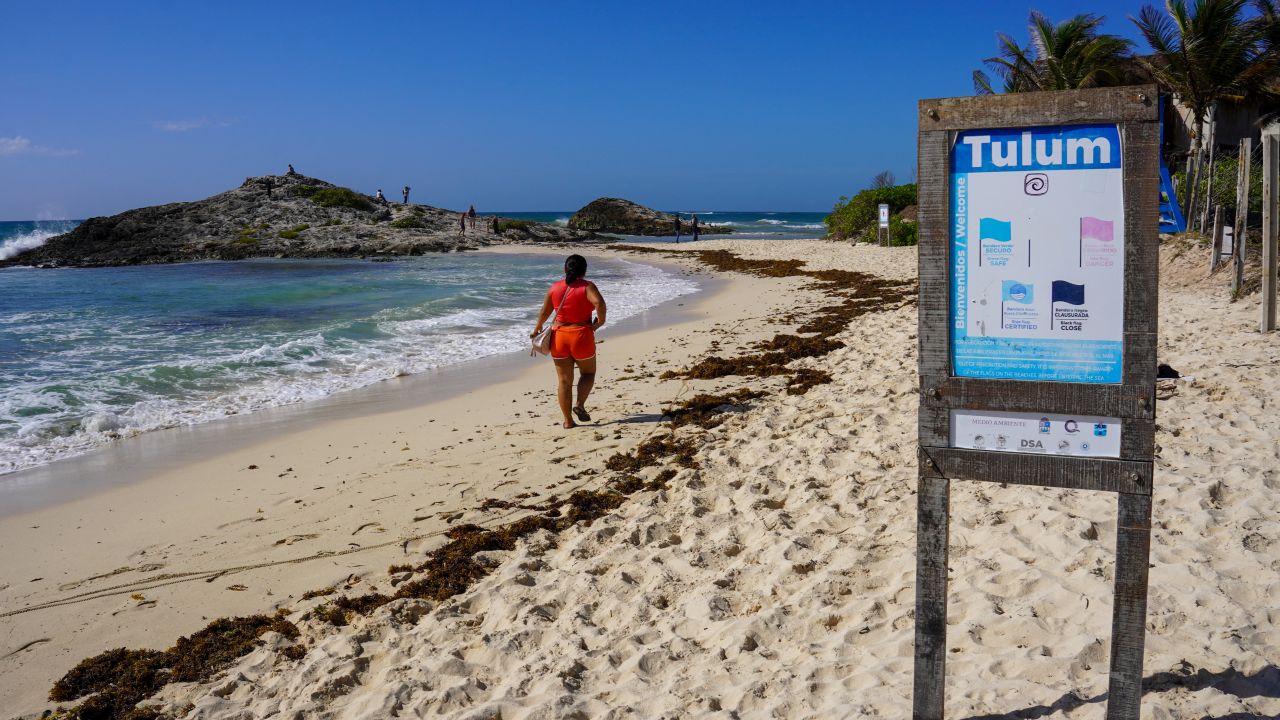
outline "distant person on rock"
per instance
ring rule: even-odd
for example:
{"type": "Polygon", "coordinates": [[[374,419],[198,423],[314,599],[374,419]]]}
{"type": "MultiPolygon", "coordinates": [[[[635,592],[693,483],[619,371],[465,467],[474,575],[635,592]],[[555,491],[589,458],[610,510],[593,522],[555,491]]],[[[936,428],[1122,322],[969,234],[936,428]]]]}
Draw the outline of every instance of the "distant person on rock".
{"type": "Polygon", "coordinates": [[[692,238],[695,242],[699,240],[700,228],[699,220],[696,213],[692,215],[691,228],[692,238]]]}
{"type": "Polygon", "coordinates": [[[564,264],[565,277],[551,286],[547,292],[532,337],[540,333],[544,324],[555,310],[550,353],[553,360],[558,381],[558,403],[563,416],[562,428],[575,428],[574,418],[587,423],[592,419],[585,409],[585,401],[593,387],[597,365],[594,333],[605,323],[607,309],[605,301],[595,284],[585,279],[587,263],[584,257],[575,254],[568,257],[564,264]],[[574,365],[580,370],[577,385],[577,401],[574,405],[574,365]]]}
{"type": "Polygon", "coordinates": [[[386,206],[387,202],[384,195],[382,190],[379,188],[376,193],[375,198],[380,205],[386,206]]]}
{"type": "Polygon", "coordinates": [[[470,220],[471,229],[475,230],[476,218],[477,214],[473,204],[471,205],[467,213],[470,220]]]}
{"type": "Polygon", "coordinates": [[[465,236],[466,228],[466,221],[467,217],[466,213],[461,213],[459,217],[459,222],[460,232],[465,236]]]}
{"type": "Polygon", "coordinates": [[[403,189],[402,192],[404,200],[404,204],[408,205],[409,201],[409,197],[411,189],[407,184],[403,189]]]}
{"type": "Polygon", "coordinates": [[[676,238],[675,242],[679,244],[680,240],[682,231],[682,224],[681,219],[678,213],[675,216],[675,234],[676,238]]]}
{"type": "Polygon", "coordinates": [[[287,175],[292,176],[297,174],[294,169],[295,168],[291,165],[293,164],[288,164],[288,166],[287,175]]]}
{"type": "Polygon", "coordinates": [[[266,195],[268,200],[272,199],[273,181],[269,178],[265,178],[263,182],[266,191],[266,195]]]}

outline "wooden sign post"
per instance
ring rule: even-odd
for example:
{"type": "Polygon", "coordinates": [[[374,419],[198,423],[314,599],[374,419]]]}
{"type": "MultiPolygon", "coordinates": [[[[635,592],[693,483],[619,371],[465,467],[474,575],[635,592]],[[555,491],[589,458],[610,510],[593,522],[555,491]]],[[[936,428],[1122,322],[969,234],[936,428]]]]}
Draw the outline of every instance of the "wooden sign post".
{"type": "Polygon", "coordinates": [[[1261,136],[1263,172],[1262,246],[1262,302],[1260,322],[1260,331],[1264,333],[1273,332],[1276,328],[1277,280],[1277,241],[1280,234],[1280,217],[1277,217],[1278,194],[1277,182],[1280,177],[1280,123],[1272,123],[1263,129],[1261,136]]]}
{"type": "Polygon", "coordinates": [[[919,491],[913,718],[941,720],[944,706],[950,482],[967,480],[1113,492],[1119,497],[1108,719],[1139,718],[1150,536],[1156,367],[1160,134],[1155,86],[925,100],[919,103],[919,491]]]}

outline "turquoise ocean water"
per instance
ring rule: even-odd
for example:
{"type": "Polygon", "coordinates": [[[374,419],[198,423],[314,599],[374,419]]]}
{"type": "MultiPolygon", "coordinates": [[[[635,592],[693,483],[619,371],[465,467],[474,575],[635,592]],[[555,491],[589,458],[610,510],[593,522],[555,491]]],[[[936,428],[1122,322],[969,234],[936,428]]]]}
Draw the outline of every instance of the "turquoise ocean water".
{"type": "MultiPolygon", "coordinates": [[[[383,380],[478,358],[523,350],[545,288],[562,274],[561,258],[518,254],[447,254],[380,262],[357,260],[261,260],[89,269],[0,268],[0,475],[87,452],[119,438],[161,428],[197,424],[265,408],[310,401],[383,380]]],[[[652,266],[620,260],[594,261],[589,274],[609,298],[611,323],[697,289],[693,281],[652,266]]],[[[706,222],[734,222],[737,237],[819,237],[820,213],[707,213],[699,213],[706,222]]],[[[0,222],[0,259],[75,227],[75,221],[0,222]]],[[[563,224],[571,213],[503,213],[563,224]]]]}
{"type": "MultiPolygon", "coordinates": [[[[823,212],[741,211],[697,211],[700,222],[710,224],[728,224],[735,231],[730,235],[704,236],[708,239],[719,238],[750,239],[804,239],[822,237],[825,233],[823,219],[827,213],[823,212]]],[[[505,217],[534,220],[547,223],[566,224],[572,215],[573,211],[555,212],[504,212],[499,214],[505,217]]],[[[674,236],[668,238],[645,238],[646,242],[674,240],[674,236]]],[[[681,215],[686,222],[691,218],[691,212],[681,210],[681,215]]]]}

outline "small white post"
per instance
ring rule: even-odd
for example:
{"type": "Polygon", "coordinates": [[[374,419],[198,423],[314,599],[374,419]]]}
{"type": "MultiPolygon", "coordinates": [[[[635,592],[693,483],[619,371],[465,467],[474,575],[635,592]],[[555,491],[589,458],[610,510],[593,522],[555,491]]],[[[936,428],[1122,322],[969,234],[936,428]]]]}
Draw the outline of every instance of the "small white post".
{"type": "Polygon", "coordinates": [[[1212,249],[1210,274],[1215,273],[1222,261],[1223,239],[1223,209],[1221,205],[1215,206],[1212,240],[1212,249]]]}

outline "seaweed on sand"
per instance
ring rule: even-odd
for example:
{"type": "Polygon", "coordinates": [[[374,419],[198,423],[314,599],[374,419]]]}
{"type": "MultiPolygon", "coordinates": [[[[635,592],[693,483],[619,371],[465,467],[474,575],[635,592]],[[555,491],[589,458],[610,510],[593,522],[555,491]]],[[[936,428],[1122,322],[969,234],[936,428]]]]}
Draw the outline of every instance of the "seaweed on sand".
{"type": "MultiPolygon", "coordinates": [[[[677,437],[673,432],[648,438],[630,452],[614,454],[605,461],[605,468],[623,475],[607,490],[579,490],[563,502],[551,497],[535,514],[490,529],[469,523],[449,530],[449,542],[430,553],[424,563],[410,569],[417,577],[401,586],[394,596],[374,594],[336,600],[323,610],[323,617],[335,624],[345,624],[352,615],[363,615],[396,598],[416,598],[441,601],[460,593],[490,572],[474,558],[479,552],[514,549],[518,540],[541,529],[555,534],[581,521],[588,524],[622,504],[626,495],[641,491],[664,488],[677,472],[672,466],[696,467],[697,437],[677,437]],[[665,466],[653,479],[647,482],[635,474],[646,468],[665,466]]],[[[780,334],[755,346],[757,353],[734,359],[708,358],[683,373],[690,377],[720,377],[726,375],[789,375],[788,393],[801,394],[832,377],[823,370],[785,368],[793,360],[823,356],[844,344],[831,338],[858,316],[909,301],[914,286],[860,273],[845,271],[806,271],[801,261],[746,260],[726,251],[695,251],[699,260],[717,270],[742,272],[767,277],[804,276],[816,281],[818,288],[839,297],[842,302],[816,310],[796,334],[780,334]]],[[[689,424],[708,429],[722,423],[725,409],[765,395],[762,391],[744,389],[723,395],[701,394],[667,411],[673,429],[689,424]]],[[[620,247],[639,252],[666,252],[648,248],[620,247]]],[[[495,509],[507,504],[494,500],[485,507],[495,509]]]]}
{"type": "MultiPolygon", "coordinates": [[[[335,598],[314,610],[313,615],[339,626],[401,597],[441,601],[462,592],[491,571],[475,557],[480,552],[515,549],[518,540],[541,530],[557,533],[579,522],[588,524],[614,510],[636,491],[664,489],[680,467],[697,467],[698,435],[677,438],[674,432],[649,438],[629,453],[613,454],[604,465],[619,475],[607,490],[579,490],[563,501],[553,496],[539,506],[517,506],[536,513],[493,528],[469,524],[452,528],[447,535],[449,541],[416,566],[393,566],[392,571],[414,574],[394,595],[377,593],[335,598]],[[662,468],[647,482],[636,473],[654,467],[662,468]]],[[[205,681],[253,649],[265,632],[274,631],[295,639],[299,630],[282,616],[257,616],[219,619],[165,651],[116,649],[82,661],[54,685],[49,698],[57,702],[85,699],[65,716],[79,720],[156,720],[158,710],[137,705],[171,681],[205,681]]],[[[752,376],[787,375],[787,393],[800,394],[832,378],[822,369],[790,369],[785,366],[795,360],[820,357],[844,345],[833,337],[866,313],[893,309],[913,300],[914,284],[889,280],[853,271],[804,271],[802,261],[747,260],[722,250],[690,253],[711,268],[769,277],[804,277],[837,302],[808,312],[808,319],[793,333],[782,333],[753,347],[754,353],[731,359],[710,356],[675,376],[713,378],[729,375],[752,376]]],[[[724,420],[725,408],[763,396],[761,391],[745,389],[722,395],[699,395],[668,411],[672,429],[683,426],[714,427],[724,420]]],[[[628,246],[612,246],[621,250],[688,257],[689,253],[628,246]]],[[[306,650],[297,644],[284,649],[284,656],[297,660],[306,650]]],[[[335,594],[334,587],[305,593],[304,600],[335,594]]],[[[486,503],[486,509],[506,509],[513,505],[502,500],[486,503]]]]}
{"type": "Polygon", "coordinates": [[[725,421],[729,407],[743,407],[748,401],[764,396],[764,392],[753,390],[741,389],[731,393],[718,395],[708,394],[699,394],[675,407],[665,409],[664,414],[669,417],[673,427],[692,425],[705,429],[717,427],[725,421]]]}
{"type": "Polygon", "coordinates": [[[664,460],[669,459],[676,464],[685,467],[696,467],[695,455],[697,450],[697,443],[691,438],[676,439],[673,435],[659,435],[647,439],[629,453],[617,453],[606,460],[605,467],[610,470],[622,472],[633,472],[645,468],[660,465],[664,460]]]}
{"type": "Polygon", "coordinates": [[[722,271],[733,271],[765,277],[803,277],[812,282],[812,287],[839,302],[818,308],[794,333],[780,333],[753,346],[756,352],[731,358],[710,355],[682,371],[667,371],[661,378],[713,379],[732,375],[754,377],[788,375],[787,393],[803,394],[814,386],[831,380],[830,374],[822,370],[788,368],[789,363],[797,360],[821,357],[844,346],[835,336],[847,329],[856,319],[869,313],[893,309],[914,300],[915,283],[897,281],[866,273],[843,270],[806,270],[801,260],[754,260],[742,258],[727,250],[672,251],[658,248],[612,244],[611,249],[641,254],[654,253],[672,257],[692,257],[711,268],[722,271]]]}
{"type": "Polygon", "coordinates": [[[489,529],[471,523],[452,528],[447,533],[450,542],[428,554],[426,561],[410,570],[422,576],[403,584],[394,596],[375,594],[339,598],[317,612],[318,616],[335,625],[345,625],[353,615],[364,615],[393,600],[406,598],[442,601],[461,593],[490,572],[488,568],[474,558],[480,552],[515,549],[518,540],[539,530],[555,533],[580,522],[588,524],[622,504],[626,497],[618,492],[578,490],[562,502],[549,503],[541,514],[530,516],[489,529]]]}
{"type": "Polygon", "coordinates": [[[69,712],[68,717],[78,720],[147,720],[158,717],[155,710],[136,706],[169,682],[193,682],[207,679],[256,647],[263,634],[274,630],[291,639],[298,636],[297,627],[280,616],[255,616],[216,619],[203,629],[179,640],[167,651],[114,649],[82,661],[55,683],[49,694],[50,701],[62,702],[90,696],[69,712]]]}
{"type": "Polygon", "coordinates": [[[759,343],[756,347],[764,352],[730,358],[710,356],[682,371],[669,371],[663,374],[663,378],[685,377],[699,379],[713,379],[731,375],[764,377],[768,376],[792,374],[797,371],[785,367],[792,361],[807,358],[820,357],[845,345],[841,342],[822,337],[803,337],[787,334],[778,334],[773,339],[759,343]]]}
{"type": "Polygon", "coordinates": [[[822,370],[803,368],[796,371],[792,376],[786,389],[787,394],[794,395],[804,395],[814,386],[831,382],[833,376],[822,370]]]}

